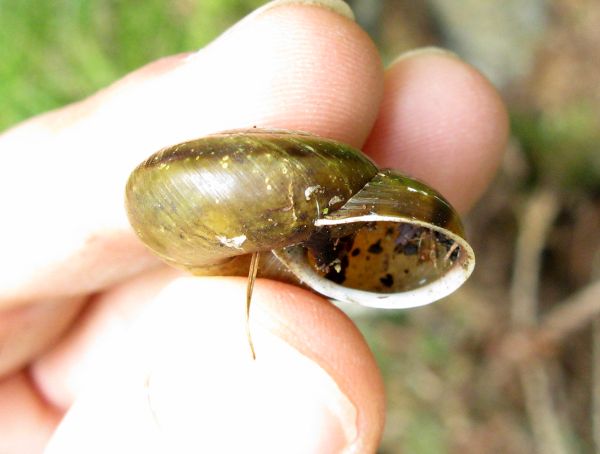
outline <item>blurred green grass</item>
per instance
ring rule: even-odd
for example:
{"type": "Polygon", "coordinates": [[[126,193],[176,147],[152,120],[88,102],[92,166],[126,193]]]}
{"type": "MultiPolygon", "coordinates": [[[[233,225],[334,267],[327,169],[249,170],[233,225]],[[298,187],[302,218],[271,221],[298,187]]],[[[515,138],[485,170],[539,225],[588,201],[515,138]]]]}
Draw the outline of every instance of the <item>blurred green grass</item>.
{"type": "Polygon", "coordinates": [[[58,107],[86,96],[134,69],[162,56],[193,50],[203,46],[240,18],[263,3],[263,0],[176,0],[169,2],[162,0],[132,1],[128,0],[57,0],[49,2],[36,0],[0,0],[0,130],[38,113],[58,107]]]}
{"type": "Polygon", "coordinates": [[[598,126],[598,115],[594,106],[584,100],[576,100],[556,111],[519,112],[513,110],[511,125],[513,134],[518,137],[526,155],[531,162],[533,182],[537,184],[557,185],[569,190],[586,190],[594,192],[600,189],[600,154],[597,147],[600,142],[600,130],[598,126]]]}

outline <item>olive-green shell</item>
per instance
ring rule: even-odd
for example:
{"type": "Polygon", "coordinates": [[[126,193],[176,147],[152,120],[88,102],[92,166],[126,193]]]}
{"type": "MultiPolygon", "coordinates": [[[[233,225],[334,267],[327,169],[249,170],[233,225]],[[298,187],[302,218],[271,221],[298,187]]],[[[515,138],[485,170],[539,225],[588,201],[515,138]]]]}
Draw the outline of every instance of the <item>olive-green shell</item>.
{"type": "Polygon", "coordinates": [[[359,151],[340,143],[306,134],[281,131],[250,131],[216,134],[163,149],[138,166],[129,179],[126,190],[126,207],[131,224],[144,243],[167,261],[188,268],[210,265],[229,257],[264,250],[272,250],[299,243],[308,238],[314,230],[314,221],[337,209],[377,174],[376,166],[359,151]]]}

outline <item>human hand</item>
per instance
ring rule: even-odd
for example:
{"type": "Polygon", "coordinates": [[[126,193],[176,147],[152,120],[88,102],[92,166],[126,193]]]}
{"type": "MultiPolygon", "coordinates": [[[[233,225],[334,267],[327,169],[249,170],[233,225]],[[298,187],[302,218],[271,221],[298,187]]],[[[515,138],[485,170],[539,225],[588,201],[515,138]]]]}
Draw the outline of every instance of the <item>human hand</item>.
{"type": "Polygon", "coordinates": [[[4,212],[10,214],[0,226],[2,269],[0,276],[0,396],[0,453],[40,452],[52,436],[47,452],[341,452],[374,452],[381,436],[384,416],[383,385],[370,351],[351,321],[322,297],[286,284],[258,279],[253,297],[252,332],[259,359],[252,362],[244,331],[245,278],[190,278],[165,267],[138,242],[128,224],[123,205],[124,184],[130,171],[145,157],[161,147],[222,130],[255,126],[303,130],[349,143],[368,152],[381,167],[393,167],[429,182],[463,212],[479,197],[494,172],[507,137],[507,116],[501,101],[487,81],[473,69],[451,55],[432,50],[406,55],[384,71],[373,43],[355,23],[327,8],[279,2],[246,18],[198,53],[168,57],[146,66],[86,100],[30,120],[0,136],[3,158],[0,182],[4,212]]]}

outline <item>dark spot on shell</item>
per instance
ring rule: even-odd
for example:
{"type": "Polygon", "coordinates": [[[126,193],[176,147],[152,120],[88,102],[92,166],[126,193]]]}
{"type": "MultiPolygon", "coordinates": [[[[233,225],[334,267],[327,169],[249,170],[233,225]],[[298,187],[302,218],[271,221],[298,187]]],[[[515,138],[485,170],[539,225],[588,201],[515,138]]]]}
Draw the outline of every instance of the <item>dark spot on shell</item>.
{"type": "Polygon", "coordinates": [[[347,255],[344,255],[341,260],[342,273],[343,272],[345,272],[349,265],[349,259],[347,255]]]}
{"type": "Polygon", "coordinates": [[[340,272],[336,271],[335,266],[332,266],[329,270],[325,275],[325,278],[334,282],[338,284],[342,284],[346,279],[346,275],[345,273],[347,266],[347,262],[346,260],[346,265],[345,267],[343,262],[341,263],[340,272]]]}
{"type": "Polygon", "coordinates": [[[368,252],[374,254],[379,254],[383,252],[383,249],[381,245],[381,240],[379,240],[368,247],[368,252]]]}
{"type": "Polygon", "coordinates": [[[444,246],[448,251],[453,246],[454,242],[452,239],[441,233],[436,231],[433,231],[434,235],[437,243],[438,243],[444,246]]]}
{"type": "Polygon", "coordinates": [[[382,277],[379,279],[382,284],[387,287],[390,288],[392,287],[394,283],[394,279],[392,275],[388,273],[383,277],[382,277]]]}
{"type": "Polygon", "coordinates": [[[354,242],[354,238],[355,237],[351,236],[343,239],[343,246],[346,253],[350,252],[352,250],[354,242]]]}
{"type": "Polygon", "coordinates": [[[318,268],[325,269],[329,264],[335,260],[337,256],[334,248],[332,248],[332,240],[328,229],[319,229],[305,242],[305,246],[313,253],[318,268]]]}
{"type": "Polygon", "coordinates": [[[394,244],[403,246],[418,237],[419,231],[422,228],[409,224],[405,223],[401,223],[398,228],[399,232],[394,244]]]}
{"type": "Polygon", "coordinates": [[[416,255],[418,252],[418,247],[416,244],[412,244],[410,243],[406,245],[405,245],[403,249],[403,253],[406,255],[416,255]]]}

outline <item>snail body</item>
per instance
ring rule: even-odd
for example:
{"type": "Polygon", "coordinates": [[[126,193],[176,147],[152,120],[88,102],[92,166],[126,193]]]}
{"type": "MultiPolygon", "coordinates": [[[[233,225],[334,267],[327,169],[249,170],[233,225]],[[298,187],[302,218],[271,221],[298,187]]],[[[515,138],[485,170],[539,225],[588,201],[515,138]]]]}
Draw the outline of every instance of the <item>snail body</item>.
{"type": "Polygon", "coordinates": [[[138,166],[130,176],[126,190],[126,208],[132,226],[142,241],[168,263],[198,274],[247,274],[249,254],[271,250],[276,258],[259,267],[259,276],[300,282],[330,297],[376,307],[409,307],[429,303],[450,293],[464,282],[474,267],[474,254],[465,240],[461,223],[455,211],[441,195],[422,183],[389,170],[381,171],[360,151],[341,143],[300,132],[253,129],[215,134],[160,150],[138,166]]]}

